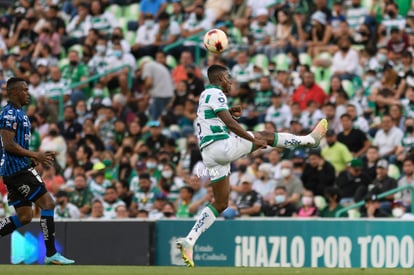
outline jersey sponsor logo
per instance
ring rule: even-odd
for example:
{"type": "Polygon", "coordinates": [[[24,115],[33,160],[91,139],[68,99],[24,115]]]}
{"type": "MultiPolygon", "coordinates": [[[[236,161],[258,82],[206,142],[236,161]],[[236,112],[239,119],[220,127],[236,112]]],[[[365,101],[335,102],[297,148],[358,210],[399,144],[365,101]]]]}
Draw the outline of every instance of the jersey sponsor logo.
{"type": "Polygon", "coordinates": [[[16,116],[11,114],[7,114],[9,115],[5,115],[2,117],[6,120],[12,120],[12,121],[16,120],[16,116]]]}

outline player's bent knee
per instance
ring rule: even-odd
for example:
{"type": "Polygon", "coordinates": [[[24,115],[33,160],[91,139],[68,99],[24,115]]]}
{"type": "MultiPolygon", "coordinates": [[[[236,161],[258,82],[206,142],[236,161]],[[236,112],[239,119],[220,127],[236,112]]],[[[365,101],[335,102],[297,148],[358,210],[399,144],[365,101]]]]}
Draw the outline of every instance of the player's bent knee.
{"type": "Polygon", "coordinates": [[[30,213],[27,213],[23,214],[19,214],[18,217],[19,220],[22,225],[24,225],[30,223],[32,219],[32,215],[31,213],[29,214],[30,213]]]}
{"type": "Polygon", "coordinates": [[[42,209],[47,210],[54,210],[56,205],[55,202],[51,201],[48,201],[42,209]]]}

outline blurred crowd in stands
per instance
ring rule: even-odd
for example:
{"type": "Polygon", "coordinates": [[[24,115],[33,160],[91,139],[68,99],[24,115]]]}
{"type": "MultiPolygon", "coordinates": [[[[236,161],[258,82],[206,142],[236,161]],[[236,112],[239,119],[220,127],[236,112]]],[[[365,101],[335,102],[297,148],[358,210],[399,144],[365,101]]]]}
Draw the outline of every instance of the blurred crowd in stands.
{"type": "MultiPolygon", "coordinates": [[[[228,97],[229,105],[242,105],[243,113],[239,121],[247,130],[263,130],[307,134],[321,118],[328,118],[330,128],[320,149],[289,148],[265,149],[234,162],[230,179],[232,200],[222,216],[228,219],[243,217],[334,217],[338,210],[363,200],[365,204],[360,208],[344,212],[339,216],[412,218],[410,188],[384,197],[378,195],[395,188],[414,184],[414,72],[412,68],[414,49],[414,8],[411,0],[142,0],[18,0],[3,8],[0,24],[0,63],[1,107],[7,103],[6,82],[11,75],[27,79],[33,103],[26,109],[32,125],[31,150],[57,151],[56,165],[38,168],[49,191],[56,197],[56,218],[89,219],[143,218],[153,219],[192,218],[213,199],[209,178],[201,158],[194,124],[199,96],[207,83],[206,68],[214,63],[228,66],[234,83],[228,97]],[[212,28],[221,28],[229,35],[230,47],[221,56],[206,52],[201,41],[205,32],[212,28]]],[[[0,218],[14,209],[8,208],[5,187],[0,182],[0,218]]]]}

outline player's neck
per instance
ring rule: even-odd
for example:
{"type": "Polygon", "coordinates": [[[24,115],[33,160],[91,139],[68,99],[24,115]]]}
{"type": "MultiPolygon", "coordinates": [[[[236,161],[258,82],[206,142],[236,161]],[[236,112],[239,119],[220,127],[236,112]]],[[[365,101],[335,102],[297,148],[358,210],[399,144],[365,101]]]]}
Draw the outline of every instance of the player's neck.
{"type": "Polygon", "coordinates": [[[22,105],[11,99],[8,100],[10,101],[8,101],[10,105],[11,105],[17,108],[22,108],[22,105]]]}
{"type": "Polygon", "coordinates": [[[221,85],[215,83],[212,83],[208,84],[206,88],[216,88],[222,90],[222,89],[221,85]]]}

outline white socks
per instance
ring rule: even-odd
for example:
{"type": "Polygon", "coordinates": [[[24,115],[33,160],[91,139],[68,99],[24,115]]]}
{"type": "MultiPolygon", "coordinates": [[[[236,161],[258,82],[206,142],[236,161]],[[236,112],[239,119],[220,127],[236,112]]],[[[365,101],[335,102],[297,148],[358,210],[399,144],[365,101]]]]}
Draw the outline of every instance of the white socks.
{"type": "Polygon", "coordinates": [[[275,133],[274,144],[273,142],[273,147],[283,147],[287,148],[294,147],[311,145],[315,144],[315,142],[314,138],[309,135],[303,136],[298,136],[288,133],[275,133]]]}
{"type": "Polygon", "coordinates": [[[186,238],[186,241],[193,247],[195,243],[202,233],[205,231],[215,222],[216,218],[219,214],[216,209],[215,209],[210,205],[203,209],[196,222],[186,238]]]}

